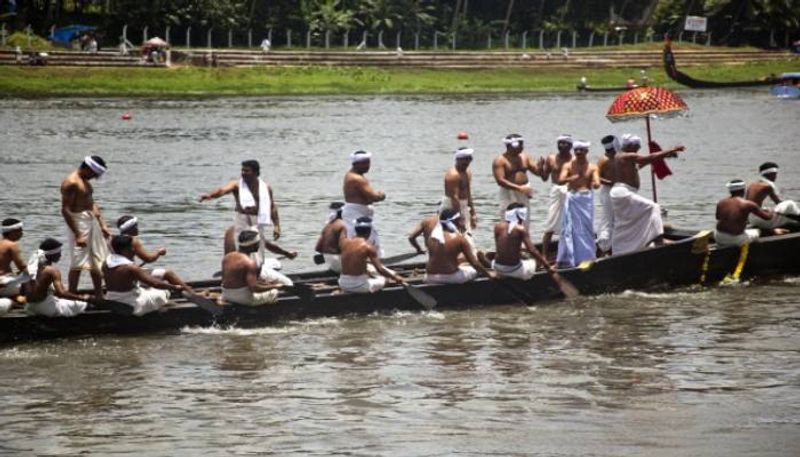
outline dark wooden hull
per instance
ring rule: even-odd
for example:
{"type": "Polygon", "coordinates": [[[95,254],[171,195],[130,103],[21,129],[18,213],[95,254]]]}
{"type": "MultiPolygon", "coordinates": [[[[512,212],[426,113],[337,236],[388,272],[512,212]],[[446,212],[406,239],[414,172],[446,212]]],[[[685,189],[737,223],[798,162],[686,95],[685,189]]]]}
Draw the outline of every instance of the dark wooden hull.
{"type": "Polygon", "coordinates": [[[696,79],[682,72],[677,69],[674,55],[671,48],[671,44],[668,41],[665,45],[663,53],[663,60],[665,72],[670,78],[679,83],[690,88],[701,89],[743,88],[765,86],[779,84],[782,80],[781,78],[767,77],[758,80],[744,81],[731,81],[725,82],[705,81],[696,79]]]}

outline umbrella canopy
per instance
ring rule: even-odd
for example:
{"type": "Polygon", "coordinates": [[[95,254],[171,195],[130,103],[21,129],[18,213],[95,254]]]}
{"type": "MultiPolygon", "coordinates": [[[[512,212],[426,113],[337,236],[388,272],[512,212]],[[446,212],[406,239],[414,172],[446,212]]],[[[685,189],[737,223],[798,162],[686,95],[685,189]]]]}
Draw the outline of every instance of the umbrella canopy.
{"type": "Polygon", "coordinates": [[[158,37],[154,37],[144,42],[143,45],[145,47],[167,47],[168,43],[162,39],[158,37]]]}
{"type": "Polygon", "coordinates": [[[648,86],[643,86],[626,91],[615,99],[608,111],[606,117],[613,122],[623,121],[631,119],[649,118],[650,115],[657,115],[667,117],[678,115],[688,111],[688,107],[678,95],[667,89],[648,86]]]}

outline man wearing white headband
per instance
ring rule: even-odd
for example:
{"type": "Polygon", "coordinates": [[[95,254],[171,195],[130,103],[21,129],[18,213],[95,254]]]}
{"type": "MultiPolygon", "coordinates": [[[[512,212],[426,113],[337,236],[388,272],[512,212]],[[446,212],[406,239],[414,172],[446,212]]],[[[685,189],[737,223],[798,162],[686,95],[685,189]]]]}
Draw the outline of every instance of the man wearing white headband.
{"type": "Polygon", "coordinates": [[[240,305],[255,306],[274,303],[278,300],[279,289],[284,285],[279,283],[267,283],[260,281],[260,273],[258,264],[251,258],[251,254],[256,252],[261,242],[259,232],[252,230],[245,230],[238,235],[238,251],[227,253],[223,259],[222,266],[222,298],[231,303],[240,305]]]}
{"type": "Polygon", "coordinates": [[[451,209],[443,209],[439,215],[439,222],[426,241],[429,257],[426,267],[425,283],[434,284],[461,284],[472,280],[477,277],[478,273],[494,278],[494,273],[487,270],[478,260],[473,252],[472,246],[459,231],[465,229],[463,218],[461,214],[451,209]],[[461,256],[467,261],[470,265],[460,265],[461,256]]]}
{"type": "Polygon", "coordinates": [[[507,206],[504,220],[496,224],[494,228],[494,235],[496,250],[496,255],[492,263],[492,267],[500,277],[506,277],[527,280],[534,276],[537,266],[537,262],[544,266],[551,274],[555,274],[555,270],[541,253],[537,250],[532,241],[528,230],[524,225],[524,221],[527,220],[527,209],[521,203],[513,203],[507,206]],[[523,247],[532,255],[533,259],[522,260],[520,254],[523,247]]]}
{"type": "Polygon", "coordinates": [[[454,166],[447,171],[444,178],[444,186],[445,194],[442,200],[441,209],[451,209],[462,214],[464,218],[465,232],[470,235],[477,222],[477,214],[474,207],[471,191],[472,172],[469,167],[473,159],[473,150],[466,147],[461,147],[455,151],[454,158],[454,166]]]}
{"type": "Polygon", "coordinates": [[[744,198],[746,183],[738,178],[727,183],[727,186],[730,196],[722,199],[718,202],[716,209],[716,218],[717,222],[714,237],[718,247],[739,246],[749,243],[758,238],[760,234],[758,229],[746,229],[748,218],[751,214],[755,214],[765,219],[769,219],[772,215],[769,211],[762,210],[758,205],[744,198]]]}
{"type": "Polygon", "coordinates": [[[568,193],[565,201],[563,218],[560,233],[557,258],[558,266],[565,268],[574,267],[585,261],[594,261],[596,257],[596,248],[594,232],[594,208],[593,189],[599,188],[600,182],[598,167],[587,160],[590,143],[582,141],[574,141],[573,146],[575,158],[563,167],[559,180],[568,184],[568,193]]]}
{"type": "Polygon", "coordinates": [[[568,134],[563,134],[558,137],[556,142],[558,153],[547,156],[544,169],[551,182],[551,188],[549,192],[549,202],[547,218],[545,224],[542,242],[542,252],[545,257],[550,256],[550,247],[553,234],[560,230],[562,218],[564,203],[567,191],[567,187],[565,183],[560,180],[561,172],[564,166],[572,160],[573,137],[568,134]]]}
{"type": "Polygon", "coordinates": [[[781,228],[796,228],[800,226],[800,208],[796,202],[782,199],[775,184],[778,172],[778,165],[773,162],[765,162],[759,168],[760,178],[748,186],[746,192],[746,198],[762,208],[768,196],[775,204],[771,219],[763,219],[754,214],[750,214],[749,221],[751,226],[766,230],[771,230],[781,228]]]}
{"type": "Polygon", "coordinates": [[[639,169],[651,164],[655,161],[667,158],[677,157],[678,153],[686,149],[681,145],[670,150],[644,155],[638,154],[641,144],[641,139],[635,135],[625,134],[622,138],[622,152],[615,154],[612,164],[615,183],[609,193],[613,210],[614,223],[611,241],[611,251],[616,255],[641,250],[653,242],[660,243],[664,234],[660,206],[652,201],[638,195],[640,184],[639,169]]]}
{"type": "MultiPolygon", "coordinates": [[[[342,210],[342,217],[346,227],[347,237],[352,238],[356,236],[355,227],[355,222],[358,218],[367,217],[374,221],[374,203],[384,201],[386,197],[384,192],[374,190],[365,176],[370,170],[372,154],[362,150],[353,152],[350,156],[351,167],[344,177],[343,190],[345,204],[342,210]]],[[[369,241],[380,251],[380,241],[377,229],[373,225],[369,241]]]]}
{"type": "Polygon", "coordinates": [[[614,135],[607,135],[600,140],[606,152],[597,162],[601,187],[596,194],[599,210],[595,222],[595,232],[598,236],[596,241],[598,248],[602,255],[609,255],[611,251],[611,242],[613,230],[613,209],[610,196],[610,192],[615,181],[614,174],[614,164],[613,160],[617,153],[621,151],[621,143],[618,137],[614,135]]]}
{"type": "Polygon", "coordinates": [[[340,289],[345,293],[374,293],[385,287],[387,278],[392,279],[398,283],[404,282],[400,276],[384,267],[379,258],[378,250],[369,240],[372,230],[372,220],[368,217],[360,217],[353,223],[355,238],[344,238],[340,241],[342,270],[338,282],[340,289]],[[370,277],[367,270],[368,262],[371,262],[377,272],[380,276],[370,277]]]}
{"type": "Polygon", "coordinates": [[[121,235],[126,235],[131,237],[133,241],[133,247],[135,255],[145,263],[152,263],[156,261],[167,253],[166,248],[160,248],[156,251],[152,253],[148,252],[143,245],[139,237],[139,233],[138,218],[128,215],[123,215],[117,221],[117,226],[121,235]]]}
{"type": "Polygon", "coordinates": [[[82,270],[89,270],[94,288],[95,295],[99,296],[102,292],[101,266],[108,254],[107,238],[111,236],[111,232],[104,221],[99,207],[94,200],[91,179],[98,179],[107,172],[105,161],[100,156],[87,156],[78,168],[65,178],[61,185],[62,205],[61,212],[67,227],[68,249],[70,260],[68,279],[69,291],[76,294],[82,270]]]}
{"type": "Polygon", "coordinates": [[[315,251],[321,254],[329,270],[337,273],[341,273],[341,252],[339,244],[341,238],[346,237],[346,228],[342,218],[342,212],[343,202],[332,202],[329,207],[329,213],[327,221],[318,239],[315,247],[315,251]]]}
{"type": "MultiPolygon", "coordinates": [[[[495,180],[499,187],[499,206],[501,218],[504,214],[506,207],[512,203],[520,203],[529,209],[531,198],[533,194],[533,190],[529,183],[527,173],[530,172],[542,178],[543,182],[547,177],[543,157],[537,163],[527,154],[523,152],[524,146],[524,140],[520,134],[509,134],[502,140],[507,150],[494,159],[492,166],[495,180]]],[[[528,228],[530,219],[530,213],[524,225],[528,228]]]]}
{"type": "Polygon", "coordinates": [[[60,271],[56,265],[61,257],[61,250],[62,244],[56,240],[49,238],[40,243],[38,250],[33,254],[28,264],[27,270],[32,279],[26,288],[26,295],[27,303],[25,309],[30,314],[51,317],[71,317],[83,313],[87,305],[88,295],[81,295],[65,290],[62,283],[60,271]]]}
{"type": "MultiPolygon", "coordinates": [[[[2,238],[0,241],[0,297],[16,298],[20,293],[20,279],[19,275],[25,272],[27,265],[23,260],[19,245],[19,241],[23,235],[23,225],[22,221],[11,218],[4,219],[0,228],[2,232],[2,238]],[[18,272],[16,275],[12,270],[12,264],[17,267],[18,272]]],[[[0,299],[0,315],[5,307],[11,305],[10,301],[0,299]]]]}

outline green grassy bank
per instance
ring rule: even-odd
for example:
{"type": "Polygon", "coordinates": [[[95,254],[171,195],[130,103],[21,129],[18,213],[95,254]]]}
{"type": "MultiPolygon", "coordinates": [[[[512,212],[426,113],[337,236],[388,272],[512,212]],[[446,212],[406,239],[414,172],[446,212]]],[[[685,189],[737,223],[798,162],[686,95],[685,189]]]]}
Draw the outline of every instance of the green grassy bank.
{"type": "MultiPolygon", "coordinates": [[[[223,68],[212,69],[192,67],[172,68],[122,68],[22,67],[0,66],[0,92],[6,96],[33,97],[68,96],[124,96],[147,97],[179,96],[281,95],[344,94],[387,94],[575,91],[575,86],[581,76],[586,76],[591,86],[621,86],[628,78],[638,78],[638,71],[631,69],[597,69],[563,70],[548,69],[434,70],[401,68],[383,69],[368,67],[291,67],[223,68]]],[[[719,81],[756,79],[773,73],[777,74],[787,71],[800,71],[800,60],[796,60],[738,65],[713,65],[684,68],[694,78],[719,81]]],[[[649,74],[653,85],[681,88],[667,78],[661,68],[651,68],[649,74]]]]}

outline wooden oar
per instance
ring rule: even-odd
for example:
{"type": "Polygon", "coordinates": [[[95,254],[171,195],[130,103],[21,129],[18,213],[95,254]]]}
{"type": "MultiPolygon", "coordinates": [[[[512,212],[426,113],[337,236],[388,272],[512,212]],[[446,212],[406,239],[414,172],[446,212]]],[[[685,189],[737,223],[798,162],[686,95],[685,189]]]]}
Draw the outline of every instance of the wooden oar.
{"type": "Polygon", "coordinates": [[[556,272],[550,273],[549,271],[548,273],[550,277],[560,290],[563,295],[568,299],[573,299],[579,297],[580,293],[576,287],[570,282],[566,279],[561,276],[556,272]]]}
{"type": "Polygon", "coordinates": [[[220,305],[214,300],[195,293],[191,293],[186,291],[182,291],[182,296],[195,305],[213,315],[218,316],[224,313],[224,307],[220,305]]]}
{"type": "Polygon", "coordinates": [[[399,284],[403,285],[402,286],[412,299],[421,305],[427,310],[429,311],[436,307],[437,303],[436,299],[430,295],[423,291],[411,285],[404,281],[399,284]]]}
{"type": "MultiPolygon", "coordinates": [[[[415,257],[419,255],[419,251],[410,253],[401,254],[384,258],[381,259],[381,263],[385,265],[389,265],[401,262],[415,257]]],[[[313,260],[315,264],[320,265],[325,263],[324,254],[319,253],[314,255],[313,260]]]]}
{"type": "Polygon", "coordinates": [[[525,292],[521,292],[514,286],[509,282],[500,277],[495,276],[495,277],[490,278],[498,285],[512,296],[512,298],[518,302],[518,304],[525,306],[529,306],[533,301],[525,292]]]}

